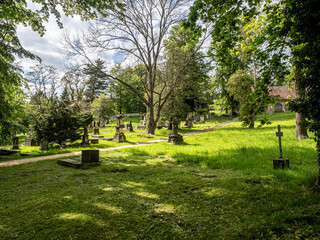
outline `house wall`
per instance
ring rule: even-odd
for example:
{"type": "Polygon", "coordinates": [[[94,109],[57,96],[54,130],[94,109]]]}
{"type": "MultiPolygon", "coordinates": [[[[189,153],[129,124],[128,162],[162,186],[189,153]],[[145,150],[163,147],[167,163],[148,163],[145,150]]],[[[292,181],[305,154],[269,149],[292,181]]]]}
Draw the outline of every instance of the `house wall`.
{"type": "Polygon", "coordinates": [[[279,101],[274,104],[269,104],[268,107],[268,111],[267,109],[268,113],[270,113],[271,114],[275,112],[275,105],[277,104],[281,104],[282,106],[282,112],[291,112],[288,108],[288,101],[279,101]]]}

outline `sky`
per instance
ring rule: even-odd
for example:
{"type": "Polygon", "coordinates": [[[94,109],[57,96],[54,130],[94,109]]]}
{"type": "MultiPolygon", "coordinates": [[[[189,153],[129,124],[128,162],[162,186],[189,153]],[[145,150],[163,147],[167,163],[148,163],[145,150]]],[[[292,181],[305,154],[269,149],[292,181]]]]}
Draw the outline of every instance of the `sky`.
{"type": "MultiPolygon", "coordinates": [[[[42,38],[37,32],[35,32],[29,27],[25,27],[21,25],[18,26],[17,33],[23,47],[41,58],[44,64],[54,66],[58,71],[61,77],[66,71],[65,68],[66,61],[63,54],[64,50],[63,45],[63,37],[65,33],[71,34],[71,36],[82,32],[87,30],[89,26],[89,22],[82,22],[79,16],[67,17],[61,11],[61,21],[64,27],[60,29],[56,22],[55,16],[50,16],[49,22],[45,23],[46,33],[42,38]]],[[[123,56],[119,55],[115,51],[111,51],[104,54],[103,59],[106,63],[108,69],[110,69],[114,64],[123,60],[123,56]]],[[[34,60],[26,59],[21,59],[21,63],[25,72],[29,71],[31,66],[38,64],[38,62],[34,60]]],[[[33,10],[39,9],[41,5],[27,1],[28,7],[33,10]]],[[[127,61],[132,62],[132,59],[127,61]]]]}

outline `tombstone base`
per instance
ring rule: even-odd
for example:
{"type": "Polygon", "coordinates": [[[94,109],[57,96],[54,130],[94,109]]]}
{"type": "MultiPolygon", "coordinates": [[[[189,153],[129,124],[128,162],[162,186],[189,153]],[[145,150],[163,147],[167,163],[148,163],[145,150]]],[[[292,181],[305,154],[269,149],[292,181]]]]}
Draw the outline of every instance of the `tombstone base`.
{"type": "Polygon", "coordinates": [[[289,168],[289,159],[285,158],[276,158],[278,159],[273,159],[273,165],[274,169],[280,169],[278,168],[282,169],[289,168]]]}
{"type": "Polygon", "coordinates": [[[60,165],[61,165],[69,167],[84,169],[89,169],[90,167],[99,166],[100,164],[100,162],[96,162],[84,163],[81,161],[81,157],[76,157],[78,158],[66,159],[61,159],[56,162],[60,165]]]}
{"type": "Polygon", "coordinates": [[[115,142],[125,142],[126,141],[126,137],[125,137],[124,133],[116,133],[112,141],[115,142]]]}
{"type": "Polygon", "coordinates": [[[80,145],[82,147],[88,147],[92,145],[88,142],[90,141],[86,142],[81,142],[80,145]]]}
{"type": "Polygon", "coordinates": [[[178,134],[179,135],[169,134],[168,139],[168,144],[179,144],[183,143],[183,136],[178,134]]]}

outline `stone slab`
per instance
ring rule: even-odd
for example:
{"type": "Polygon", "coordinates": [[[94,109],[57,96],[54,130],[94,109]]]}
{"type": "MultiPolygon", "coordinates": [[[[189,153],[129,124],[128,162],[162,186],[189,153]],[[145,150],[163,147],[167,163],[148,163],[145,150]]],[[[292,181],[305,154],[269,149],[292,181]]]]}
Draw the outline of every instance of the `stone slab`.
{"type": "Polygon", "coordinates": [[[274,169],[282,169],[289,168],[289,159],[285,158],[276,158],[278,159],[273,159],[273,165],[274,169]]]}
{"type": "Polygon", "coordinates": [[[91,167],[98,166],[100,165],[100,162],[96,162],[84,163],[81,161],[81,157],[77,157],[77,158],[64,159],[60,159],[56,162],[60,165],[66,166],[69,167],[84,169],[87,169],[91,167]]]}

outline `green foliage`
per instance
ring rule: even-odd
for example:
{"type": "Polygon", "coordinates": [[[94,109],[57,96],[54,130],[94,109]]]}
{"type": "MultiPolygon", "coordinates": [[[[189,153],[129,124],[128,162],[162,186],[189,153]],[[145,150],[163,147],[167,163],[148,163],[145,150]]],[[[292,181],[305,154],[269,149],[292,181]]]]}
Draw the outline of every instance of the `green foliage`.
{"type": "Polygon", "coordinates": [[[77,113],[73,108],[68,106],[63,102],[56,99],[49,100],[42,100],[47,104],[43,104],[41,108],[35,106],[32,113],[30,117],[31,127],[34,136],[39,142],[43,139],[47,139],[49,143],[56,143],[60,144],[67,139],[74,141],[80,139],[80,135],[79,128],[83,126],[77,115],[77,113]]]}
{"type": "Polygon", "coordinates": [[[101,59],[97,59],[94,64],[87,64],[83,71],[83,72],[88,78],[86,81],[86,88],[84,94],[85,92],[86,99],[90,102],[91,102],[102,93],[106,93],[108,85],[108,80],[106,74],[105,75],[104,70],[105,68],[104,63],[101,59]]]}
{"type": "Polygon", "coordinates": [[[104,94],[101,94],[99,97],[94,99],[91,105],[91,112],[95,121],[101,121],[103,122],[110,119],[111,116],[114,115],[115,111],[113,110],[115,109],[114,104],[111,99],[104,94]]]}
{"type": "MultiPolygon", "coordinates": [[[[117,112],[122,113],[138,113],[146,111],[146,107],[140,98],[134,93],[133,93],[131,89],[115,80],[110,79],[109,93],[113,102],[115,103],[117,112]]],[[[119,63],[118,65],[111,70],[111,74],[119,79],[123,79],[127,83],[135,88],[140,94],[142,97],[144,94],[144,83],[147,76],[147,73],[143,65],[137,65],[133,68],[129,67],[123,69],[119,63]]]]}
{"type": "Polygon", "coordinates": [[[197,51],[198,45],[188,43],[187,40],[190,36],[191,32],[187,30],[180,24],[173,27],[168,38],[164,43],[165,47],[165,59],[166,61],[163,68],[162,67],[160,77],[163,79],[168,79],[168,82],[172,81],[179,73],[180,75],[179,80],[175,85],[174,89],[170,89],[172,93],[163,108],[162,115],[167,118],[177,118],[181,120],[185,119],[188,113],[195,111],[207,106],[209,102],[208,81],[208,73],[210,69],[210,63],[205,61],[204,54],[197,51]],[[188,61],[190,61],[188,65],[184,66],[188,61]],[[179,71],[183,69],[181,73],[179,71]]]}

